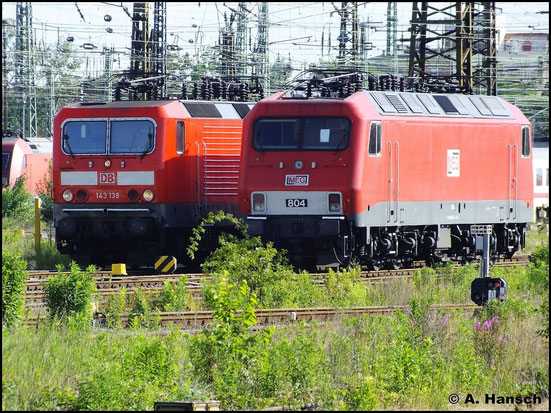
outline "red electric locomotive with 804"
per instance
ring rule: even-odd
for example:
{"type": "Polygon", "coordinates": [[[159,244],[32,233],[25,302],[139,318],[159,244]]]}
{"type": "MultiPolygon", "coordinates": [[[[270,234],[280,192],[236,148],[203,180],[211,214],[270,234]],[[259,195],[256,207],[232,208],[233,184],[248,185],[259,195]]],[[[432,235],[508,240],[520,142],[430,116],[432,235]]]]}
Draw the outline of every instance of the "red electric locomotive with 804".
{"type": "Polygon", "coordinates": [[[419,259],[437,261],[452,258],[471,260],[479,247],[470,226],[474,224],[492,225],[491,256],[511,256],[524,245],[526,225],[533,220],[533,191],[530,123],[519,109],[498,97],[373,91],[358,91],[345,98],[314,98],[294,97],[281,92],[258,102],[245,119],[239,191],[240,213],[246,214],[251,233],[275,242],[276,246],[288,249],[295,264],[328,266],[346,263],[354,259],[373,268],[398,268],[419,259]]]}
{"type": "Polygon", "coordinates": [[[242,130],[242,119],[255,103],[160,100],[153,101],[82,102],[65,107],[54,118],[53,161],[54,212],[57,247],[61,253],[67,253],[81,265],[91,263],[102,266],[115,262],[123,262],[130,266],[152,265],[160,255],[175,255],[180,261],[186,258],[185,250],[192,230],[209,211],[223,210],[237,215],[237,190],[242,130]]]}

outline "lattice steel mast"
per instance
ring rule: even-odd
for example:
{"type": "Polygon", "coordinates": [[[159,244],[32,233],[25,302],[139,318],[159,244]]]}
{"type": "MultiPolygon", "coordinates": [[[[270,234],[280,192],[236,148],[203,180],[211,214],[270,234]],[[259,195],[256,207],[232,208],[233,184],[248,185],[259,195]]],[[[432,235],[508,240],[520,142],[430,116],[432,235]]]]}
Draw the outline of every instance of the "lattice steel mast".
{"type": "Polygon", "coordinates": [[[34,45],[32,23],[32,6],[30,2],[23,3],[19,1],[16,5],[16,43],[15,66],[16,119],[16,127],[20,128],[24,137],[37,137],[37,111],[36,100],[35,77],[34,45]]]}

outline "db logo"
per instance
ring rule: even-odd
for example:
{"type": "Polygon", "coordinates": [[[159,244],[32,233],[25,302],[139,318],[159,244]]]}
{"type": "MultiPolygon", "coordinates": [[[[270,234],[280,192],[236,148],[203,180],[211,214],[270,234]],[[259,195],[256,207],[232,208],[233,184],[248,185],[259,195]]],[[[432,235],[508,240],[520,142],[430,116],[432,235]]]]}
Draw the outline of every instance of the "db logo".
{"type": "Polygon", "coordinates": [[[102,184],[115,184],[115,173],[110,172],[108,173],[99,173],[99,183],[102,184]]]}

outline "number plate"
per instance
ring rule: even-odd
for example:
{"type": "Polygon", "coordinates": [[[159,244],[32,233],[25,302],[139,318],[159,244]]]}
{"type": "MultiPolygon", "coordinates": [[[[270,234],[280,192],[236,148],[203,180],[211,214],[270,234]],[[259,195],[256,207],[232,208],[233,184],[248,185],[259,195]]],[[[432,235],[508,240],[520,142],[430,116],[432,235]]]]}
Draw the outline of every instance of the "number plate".
{"type": "Polygon", "coordinates": [[[286,203],[286,207],[291,208],[303,207],[307,207],[308,205],[307,199],[286,199],[285,202],[286,203]]]}
{"type": "MultiPolygon", "coordinates": [[[[119,192],[111,191],[96,191],[95,196],[95,200],[120,200],[121,196],[119,192]]],[[[91,199],[93,202],[94,198],[91,199]]]]}

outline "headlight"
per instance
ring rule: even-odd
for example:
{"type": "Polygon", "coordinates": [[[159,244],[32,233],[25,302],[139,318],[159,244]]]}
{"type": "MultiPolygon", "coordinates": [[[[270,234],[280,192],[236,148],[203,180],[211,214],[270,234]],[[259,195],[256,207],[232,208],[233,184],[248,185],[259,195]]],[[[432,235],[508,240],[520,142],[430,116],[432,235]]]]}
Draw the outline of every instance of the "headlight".
{"type": "Polygon", "coordinates": [[[65,190],[62,195],[64,200],[67,202],[69,202],[73,199],[73,195],[71,191],[69,190],[65,190]]]}
{"type": "Polygon", "coordinates": [[[328,198],[329,202],[329,212],[336,213],[342,212],[341,211],[341,198],[340,194],[332,193],[334,194],[329,194],[328,198]]]}
{"type": "Polygon", "coordinates": [[[154,195],[152,191],[148,189],[143,192],[143,199],[148,202],[152,201],[154,197],[154,195]]]}
{"type": "Polygon", "coordinates": [[[261,193],[254,193],[252,197],[252,206],[253,212],[265,212],[266,210],[265,194],[261,193]]]}

